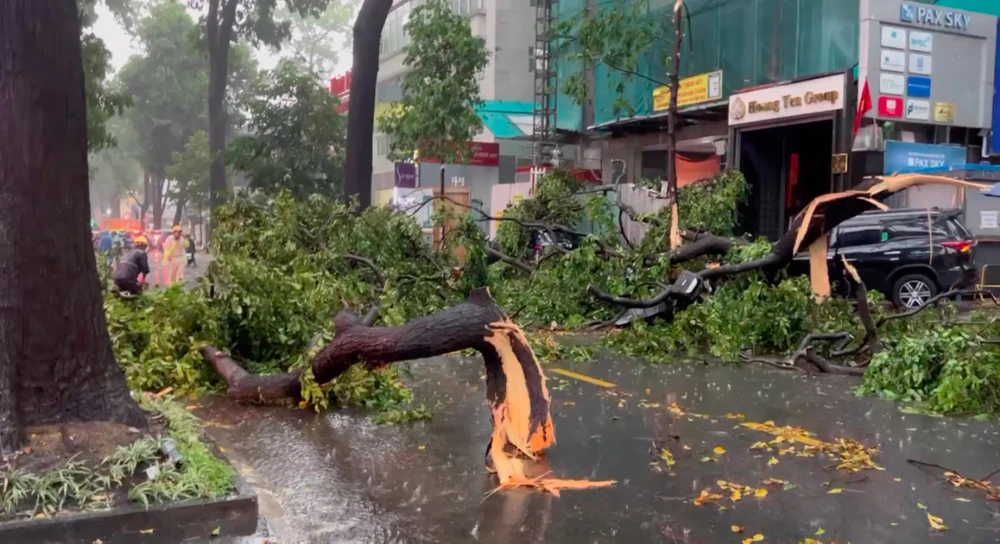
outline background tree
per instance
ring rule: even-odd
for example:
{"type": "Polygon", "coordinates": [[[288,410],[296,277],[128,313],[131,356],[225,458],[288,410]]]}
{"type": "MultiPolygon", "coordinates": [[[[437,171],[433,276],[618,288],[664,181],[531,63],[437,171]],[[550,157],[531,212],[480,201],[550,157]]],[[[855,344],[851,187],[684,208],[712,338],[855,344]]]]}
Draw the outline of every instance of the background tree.
{"type": "Polygon", "coordinates": [[[473,35],[467,18],[452,11],[447,0],[428,0],[424,4],[414,9],[406,26],[410,41],[405,50],[404,64],[409,70],[402,81],[402,100],[378,119],[380,130],[394,137],[389,156],[395,160],[410,160],[419,152],[420,156],[437,158],[444,163],[464,162],[472,151],[465,143],[473,138],[483,125],[475,109],[481,102],[478,75],[488,63],[488,53],[483,40],[473,35]]]}
{"type": "MultiPolygon", "coordinates": [[[[107,50],[102,39],[89,30],[98,19],[95,10],[96,0],[78,0],[82,29],[81,34],[87,109],[88,150],[95,151],[114,146],[117,142],[105,125],[112,116],[121,115],[125,108],[132,104],[127,95],[117,90],[106,81],[109,74],[111,53],[107,50]]],[[[110,0],[107,4],[109,8],[122,24],[131,24],[130,4],[123,0],[110,0]]]]}
{"type": "Polygon", "coordinates": [[[182,151],[173,153],[171,165],[166,168],[166,174],[174,182],[169,196],[176,203],[173,224],[181,224],[185,207],[201,210],[207,203],[208,184],[211,160],[208,150],[208,140],[207,133],[203,130],[198,130],[190,136],[182,151]]]}
{"type": "Polygon", "coordinates": [[[339,101],[311,73],[300,71],[291,61],[282,61],[267,77],[259,87],[255,97],[247,105],[248,121],[245,127],[247,134],[232,141],[229,152],[229,162],[235,168],[245,173],[250,181],[250,187],[270,191],[284,188],[300,199],[315,193],[339,196],[343,189],[343,152],[345,137],[345,118],[334,110],[339,101]]]}
{"type": "MultiPolygon", "coordinates": [[[[209,61],[208,121],[209,151],[212,161],[209,188],[209,200],[212,210],[222,203],[228,190],[223,153],[226,147],[228,121],[225,101],[229,82],[231,44],[240,37],[250,41],[253,45],[262,44],[277,47],[291,35],[289,21],[279,21],[275,19],[275,9],[278,0],[189,0],[190,5],[200,10],[207,7],[207,13],[204,19],[209,61]]],[[[330,0],[285,0],[284,4],[289,12],[304,16],[320,17],[330,0]]]]}
{"type": "Polygon", "coordinates": [[[0,457],[11,453],[24,437],[24,426],[75,421],[106,420],[144,428],[145,418],[126,388],[125,379],[114,358],[107,330],[88,225],[86,104],[79,14],[74,3],[61,0],[8,0],[0,4],[0,79],[0,207],[0,269],[0,420],[0,457]]]}
{"type": "Polygon", "coordinates": [[[170,192],[166,169],[172,162],[174,153],[182,150],[191,134],[207,124],[205,98],[208,89],[207,66],[198,45],[198,30],[196,24],[183,5],[165,2],[150,9],[149,15],[138,23],[136,36],[144,49],[144,54],[131,57],[119,74],[122,88],[133,97],[134,105],[126,114],[143,149],[142,164],[149,179],[143,202],[151,207],[154,228],[160,228],[167,197],[170,192]]]}
{"type": "Polygon", "coordinates": [[[354,24],[352,46],[353,55],[352,74],[350,90],[351,101],[348,113],[348,137],[345,165],[345,183],[347,196],[357,199],[361,209],[369,208],[371,201],[372,161],[372,144],[374,128],[375,92],[377,80],[381,33],[394,0],[364,0],[354,24]]]}
{"type": "Polygon", "coordinates": [[[648,2],[639,0],[626,0],[608,5],[602,3],[588,7],[556,25],[551,45],[554,57],[574,62],[578,70],[566,79],[562,90],[577,103],[583,104],[592,93],[586,78],[587,68],[600,64],[616,71],[618,77],[608,78],[607,84],[612,86],[616,97],[612,105],[613,113],[618,116],[635,114],[626,94],[627,85],[636,78],[670,87],[671,93],[667,121],[668,146],[666,179],[659,189],[660,194],[669,200],[672,211],[668,236],[669,248],[674,249],[681,245],[677,219],[676,129],[678,114],[677,100],[683,31],[684,0],[675,0],[670,23],[650,17],[648,2]],[[672,55],[663,59],[671,68],[665,82],[640,70],[640,61],[655,43],[668,43],[672,45],[672,55]]]}
{"type": "Polygon", "coordinates": [[[312,74],[325,82],[332,75],[339,59],[339,50],[344,46],[351,18],[357,7],[358,2],[350,0],[330,1],[325,11],[318,18],[308,17],[298,19],[283,6],[279,11],[278,18],[291,22],[291,35],[286,46],[286,57],[293,62],[301,71],[312,74]]]}

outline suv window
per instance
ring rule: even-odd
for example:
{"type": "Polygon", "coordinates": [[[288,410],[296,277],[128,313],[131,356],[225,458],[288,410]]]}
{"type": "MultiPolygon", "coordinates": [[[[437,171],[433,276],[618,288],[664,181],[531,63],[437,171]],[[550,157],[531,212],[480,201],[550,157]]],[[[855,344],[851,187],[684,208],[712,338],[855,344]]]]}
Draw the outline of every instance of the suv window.
{"type": "Polygon", "coordinates": [[[845,225],[838,229],[834,242],[835,247],[842,248],[876,244],[880,243],[881,239],[881,229],[879,224],[861,224],[859,225],[845,225]]]}
{"type": "MultiPolygon", "coordinates": [[[[914,238],[927,238],[929,230],[927,216],[915,216],[899,222],[892,222],[886,226],[891,239],[914,238]]],[[[933,218],[933,227],[929,232],[934,239],[963,239],[968,237],[963,227],[954,218],[937,216],[933,218]]]]}

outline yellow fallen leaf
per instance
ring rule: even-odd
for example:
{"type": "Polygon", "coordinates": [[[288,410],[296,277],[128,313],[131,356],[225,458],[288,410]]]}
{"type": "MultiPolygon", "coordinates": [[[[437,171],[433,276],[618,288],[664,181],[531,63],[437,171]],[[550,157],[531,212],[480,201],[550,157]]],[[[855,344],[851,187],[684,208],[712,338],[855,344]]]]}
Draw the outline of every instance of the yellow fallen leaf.
{"type": "Polygon", "coordinates": [[[771,457],[767,463],[768,466],[772,466],[778,464],[779,462],[775,457],[771,457]]]}
{"type": "Polygon", "coordinates": [[[723,416],[724,418],[731,419],[741,420],[745,419],[745,415],[741,413],[728,413],[723,416]]]}
{"type": "Polygon", "coordinates": [[[420,445],[419,447],[418,445],[418,450],[422,450],[421,451],[426,449],[426,445],[420,445]]]}
{"type": "Polygon", "coordinates": [[[897,482],[901,482],[902,480],[901,478],[897,477],[893,479],[895,480],[893,481],[897,482]]]}
{"type": "Polygon", "coordinates": [[[741,500],[742,496],[742,492],[739,490],[733,490],[730,499],[735,502],[741,500]]]}
{"type": "Polygon", "coordinates": [[[716,446],[713,450],[713,452],[717,455],[722,455],[726,453],[726,451],[723,447],[719,446],[716,446]]]}
{"type": "Polygon", "coordinates": [[[743,530],[740,526],[734,525],[732,525],[731,528],[732,532],[736,533],[740,533],[744,531],[743,530]]]}
{"type": "Polygon", "coordinates": [[[963,497],[958,497],[954,500],[961,502],[972,502],[968,499],[963,497]]]}
{"type": "Polygon", "coordinates": [[[768,492],[765,488],[759,488],[754,492],[754,496],[759,499],[763,498],[767,496],[768,492]]]}
{"type": "Polygon", "coordinates": [[[843,489],[841,488],[833,488],[828,491],[828,494],[837,494],[842,493],[843,489]]]}
{"type": "Polygon", "coordinates": [[[220,446],[219,449],[220,452],[225,453],[226,451],[226,449],[224,447],[220,446]]]}
{"type": "Polygon", "coordinates": [[[142,534],[150,534],[154,533],[154,529],[144,529],[139,531],[142,534]]]}
{"type": "Polygon", "coordinates": [[[753,450],[754,449],[768,449],[769,447],[768,443],[763,441],[758,441],[751,445],[749,449],[753,450]]]}
{"type": "Polygon", "coordinates": [[[674,457],[670,451],[666,448],[661,448],[660,456],[664,461],[668,467],[672,467],[675,463],[674,457]]]}
{"type": "Polygon", "coordinates": [[[764,540],[764,536],[762,534],[758,533],[747,539],[743,539],[743,544],[750,544],[753,542],[759,542],[764,540]]]}
{"type": "Polygon", "coordinates": [[[927,518],[929,523],[932,528],[939,531],[943,531],[949,528],[943,523],[943,519],[939,517],[933,515],[927,512],[927,518]]]}
{"type": "Polygon", "coordinates": [[[816,532],[815,535],[816,536],[820,536],[824,534],[825,534],[825,530],[821,527],[819,527],[816,532]]]}
{"type": "Polygon", "coordinates": [[[683,445],[682,448],[687,451],[689,451],[692,449],[687,445],[683,445]]]}
{"type": "Polygon", "coordinates": [[[700,459],[701,462],[713,462],[717,460],[713,458],[708,456],[705,456],[700,459]]]}
{"type": "Polygon", "coordinates": [[[784,480],[773,478],[769,478],[762,482],[766,485],[779,485],[783,486],[787,484],[788,482],[784,480]]]}
{"type": "Polygon", "coordinates": [[[927,509],[926,505],[923,504],[918,502],[917,504],[918,508],[926,510],[927,509]]]}

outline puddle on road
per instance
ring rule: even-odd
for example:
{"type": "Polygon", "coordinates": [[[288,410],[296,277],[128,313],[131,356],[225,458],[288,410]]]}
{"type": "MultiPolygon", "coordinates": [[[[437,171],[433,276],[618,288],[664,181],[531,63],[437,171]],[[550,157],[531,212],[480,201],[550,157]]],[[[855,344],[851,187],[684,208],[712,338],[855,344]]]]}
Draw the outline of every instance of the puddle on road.
{"type": "Polygon", "coordinates": [[[250,472],[246,475],[262,493],[262,508],[279,542],[650,542],[738,542],[760,532],[767,542],[799,542],[808,537],[823,542],[1000,542],[1000,507],[969,490],[953,490],[938,471],[908,464],[906,458],[944,465],[968,476],[983,476],[1000,467],[997,426],[987,423],[900,413],[898,404],[853,396],[851,377],[797,375],[766,369],[720,365],[648,366],[621,358],[604,357],[589,363],[560,363],[560,368],[618,385],[610,388],[549,372],[557,442],[544,461],[557,478],[618,479],[615,487],[566,493],[560,498],[520,489],[483,498],[496,484],[482,465],[490,431],[481,360],[440,357],[412,364],[414,398],[435,406],[433,421],[399,426],[374,426],[361,412],[335,411],[321,415],[281,408],[243,408],[215,398],[201,414],[216,424],[208,430],[250,472]],[[886,470],[854,473],[834,470],[834,460],[751,450],[752,444],[775,437],[742,426],[724,415],[744,414],[746,421],[801,427],[827,442],[843,436],[880,449],[875,462],[886,470]],[[693,499],[724,480],[762,489],[769,478],[790,484],[767,487],[767,495],[731,501],[731,489],[718,504],[695,505],[693,499]],[[929,527],[926,513],[941,517],[950,529],[941,535],[929,527]],[[664,445],[673,453],[670,471],[656,470],[664,445]],[[668,409],[675,402],[685,414],[668,409]]]}

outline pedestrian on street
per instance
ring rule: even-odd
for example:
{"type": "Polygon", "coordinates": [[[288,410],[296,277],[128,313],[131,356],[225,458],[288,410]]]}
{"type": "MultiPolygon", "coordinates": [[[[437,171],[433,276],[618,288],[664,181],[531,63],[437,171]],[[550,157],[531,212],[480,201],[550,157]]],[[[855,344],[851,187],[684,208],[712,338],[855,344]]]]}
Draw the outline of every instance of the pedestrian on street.
{"type": "Polygon", "coordinates": [[[196,248],[194,239],[190,233],[185,236],[186,242],[187,262],[187,266],[196,267],[196,248]]]}
{"type": "Polygon", "coordinates": [[[103,255],[108,266],[111,265],[113,258],[113,241],[109,231],[103,231],[100,237],[98,245],[98,252],[103,255]]]}
{"type": "Polygon", "coordinates": [[[184,265],[186,260],[186,252],[185,250],[186,242],[183,238],[182,228],[178,225],[174,225],[172,229],[172,235],[165,240],[163,252],[163,262],[167,272],[166,281],[167,286],[171,285],[176,282],[183,280],[184,265]]]}
{"type": "Polygon", "coordinates": [[[140,235],[134,240],[133,247],[120,260],[114,272],[114,285],[120,291],[139,296],[146,285],[146,277],[150,272],[146,251],[148,242],[145,236],[140,235]]]}

